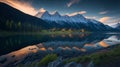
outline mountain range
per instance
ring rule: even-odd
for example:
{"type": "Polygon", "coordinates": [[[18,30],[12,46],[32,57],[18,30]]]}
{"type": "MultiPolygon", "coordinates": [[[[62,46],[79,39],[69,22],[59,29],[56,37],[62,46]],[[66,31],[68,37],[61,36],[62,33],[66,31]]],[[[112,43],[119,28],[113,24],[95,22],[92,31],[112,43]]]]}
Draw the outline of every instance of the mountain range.
{"type": "Polygon", "coordinates": [[[46,20],[50,21],[48,20],[58,22],[60,21],[72,23],[73,22],[77,23],[82,22],[86,23],[87,21],[87,20],[83,15],[79,14],[72,16],[70,16],[66,15],[62,16],[57,12],[53,12],[55,13],[51,14],[47,11],[43,12],[37,12],[39,13],[35,15],[38,17],[39,17],[44,20],[46,20]]]}
{"type": "Polygon", "coordinates": [[[96,20],[92,19],[88,19],[83,16],[84,15],[78,14],[72,16],[66,15],[61,15],[57,12],[55,12],[52,14],[51,14],[47,11],[43,12],[39,12],[36,14],[36,18],[37,17],[44,20],[45,21],[50,23],[51,24],[55,23],[54,24],[56,23],[57,25],[55,26],[60,27],[64,26],[63,27],[63,28],[67,27],[68,28],[83,29],[85,29],[91,31],[111,31],[114,30],[110,27],[111,26],[105,25],[102,23],[96,20]],[[58,25],[63,25],[61,26],[56,26],[58,25]]]}
{"type": "Polygon", "coordinates": [[[83,16],[84,15],[79,14],[72,16],[65,15],[63,16],[61,15],[57,12],[53,13],[55,14],[51,14],[47,11],[43,12],[39,12],[35,15],[37,16],[32,16],[24,13],[4,3],[0,3],[0,10],[1,8],[0,13],[0,31],[5,31],[3,30],[8,31],[39,31],[45,29],[53,29],[51,28],[61,29],[65,28],[66,29],[84,29],[88,31],[92,31],[94,32],[99,31],[97,32],[101,31],[99,32],[104,31],[114,31],[118,29],[116,29],[111,27],[93,19],[88,19],[83,16]]]}

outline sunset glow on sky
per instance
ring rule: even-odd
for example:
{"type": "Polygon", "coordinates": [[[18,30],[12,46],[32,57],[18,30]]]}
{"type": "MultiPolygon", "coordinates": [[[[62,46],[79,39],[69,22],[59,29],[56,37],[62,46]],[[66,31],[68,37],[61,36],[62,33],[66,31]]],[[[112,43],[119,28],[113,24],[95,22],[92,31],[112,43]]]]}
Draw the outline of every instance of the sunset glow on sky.
{"type": "Polygon", "coordinates": [[[119,0],[59,0],[61,1],[55,0],[0,0],[0,2],[2,2],[6,3],[15,8],[18,9],[23,12],[34,16],[38,11],[46,11],[46,10],[52,13],[52,12],[57,11],[61,14],[63,15],[67,14],[70,15],[79,14],[83,14],[86,18],[90,18],[98,20],[104,23],[105,24],[110,24],[108,25],[112,24],[117,23],[120,21],[120,17],[119,19],[120,15],[119,16],[120,8],[119,10],[120,2],[119,0]]]}

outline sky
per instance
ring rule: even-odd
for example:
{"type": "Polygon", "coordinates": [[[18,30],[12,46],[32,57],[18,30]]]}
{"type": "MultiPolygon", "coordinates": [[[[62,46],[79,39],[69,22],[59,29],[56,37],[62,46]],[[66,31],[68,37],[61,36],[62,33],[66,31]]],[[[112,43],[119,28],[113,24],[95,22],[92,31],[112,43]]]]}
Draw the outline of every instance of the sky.
{"type": "Polygon", "coordinates": [[[102,22],[103,23],[109,25],[115,24],[119,22],[120,22],[120,0],[0,0],[0,2],[3,2],[8,4],[13,7],[18,9],[23,12],[34,16],[40,11],[46,11],[46,10],[50,12],[51,13],[57,11],[62,15],[68,14],[67,15],[83,14],[86,18],[95,19],[102,22]]]}

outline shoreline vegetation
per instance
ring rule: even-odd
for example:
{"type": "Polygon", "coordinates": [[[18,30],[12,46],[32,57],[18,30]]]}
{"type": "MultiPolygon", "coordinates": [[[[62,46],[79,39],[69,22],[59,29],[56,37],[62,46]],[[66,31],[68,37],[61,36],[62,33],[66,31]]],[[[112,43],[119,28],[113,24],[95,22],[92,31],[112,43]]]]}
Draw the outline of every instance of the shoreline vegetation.
{"type": "MultiPolygon", "coordinates": [[[[119,67],[116,65],[120,65],[119,62],[120,62],[119,58],[120,60],[120,46],[118,43],[118,46],[114,46],[114,48],[109,50],[107,50],[103,52],[98,52],[88,55],[80,56],[72,58],[68,58],[63,61],[64,65],[71,62],[74,62],[79,64],[79,63],[83,65],[85,65],[91,62],[92,61],[95,67],[111,67],[109,66],[113,67],[111,66],[119,67]]],[[[58,56],[55,54],[49,54],[47,55],[42,59],[38,62],[34,62],[30,64],[25,65],[23,64],[18,64],[18,67],[24,67],[28,66],[33,67],[37,66],[42,67],[47,66],[49,63],[54,61],[58,59],[58,56]]]]}
{"type": "Polygon", "coordinates": [[[112,64],[117,63],[119,61],[120,62],[119,58],[120,60],[120,44],[117,45],[119,46],[113,46],[115,47],[109,50],[102,51],[98,52],[88,55],[81,56],[73,58],[68,59],[64,61],[65,64],[70,62],[83,63],[83,64],[88,62],[93,61],[93,62],[95,65],[99,65],[112,64]]]}
{"type": "Polygon", "coordinates": [[[4,36],[11,35],[47,35],[54,34],[58,35],[65,34],[89,34],[93,32],[90,32],[82,30],[78,31],[80,30],[73,30],[75,31],[70,30],[66,30],[58,31],[54,31],[42,30],[43,31],[35,32],[12,32],[4,31],[0,31],[0,35],[6,35],[4,36]]]}
{"type": "Polygon", "coordinates": [[[101,34],[120,34],[117,32],[93,32],[85,31],[84,29],[80,30],[70,30],[72,29],[67,30],[63,29],[64,30],[57,30],[53,31],[49,30],[43,30],[36,32],[31,32],[27,31],[26,33],[26,31],[22,32],[15,32],[11,31],[13,32],[9,31],[0,31],[0,36],[4,36],[3,35],[5,36],[16,35],[53,35],[51,34],[55,35],[53,34],[58,35],[67,34],[65,35],[70,34],[90,34],[94,33],[101,34]]]}

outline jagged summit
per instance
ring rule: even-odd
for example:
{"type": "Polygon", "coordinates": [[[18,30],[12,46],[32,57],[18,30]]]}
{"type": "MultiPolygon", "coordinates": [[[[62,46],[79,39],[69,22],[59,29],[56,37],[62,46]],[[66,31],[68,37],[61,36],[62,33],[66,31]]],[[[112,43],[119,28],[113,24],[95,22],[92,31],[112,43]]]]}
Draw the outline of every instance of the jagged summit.
{"type": "Polygon", "coordinates": [[[119,29],[120,31],[120,23],[117,23],[111,26],[112,27],[116,29],[119,29]]]}
{"type": "Polygon", "coordinates": [[[49,12],[47,11],[45,11],[42,16],[50,16],[49,12]]]}
{"type": "Polygon", "coordinates": [[[35,16],[40,18],[44,15],[45,15],[50,13],[48,11],[44,11],[44,12],[39,11],[35,16]]]}
{"type": "Polygon", "coordinates": [[[86,24],[87,21],[85,17],[83,15],[79,14],[71,16],[67,15],[63,15],[63,17],[60,13],[59,15],[59,12],[55,11],[54,13],[50,13],[47,11],[45,12],[38,12],[38,14],[36,14],[36,17],[38,17],[44,20],[53,21],[58,22],[58,21],[71,22],[79,23],[80,22],[85,22],[86,24]]]}
{"type": "Polygon", "coordinates": [[[52,14],[56,16],[62,16],[56,11],[52,14]]]}
{"type": "Polygon", "coordinates": [[[81,14],[69,15],[62,15],[58,13],[60,12],[55,11],[54,13],[50,13],[47,11],[43,13],[42,13],[41,17],[38,17],[50,23],[51,24],[55,23],[66,26],[66,28],[69,24],[70,26],[68,27],[74,27],[74,25],[76,29],[76,27],[79,28],[84,28],[88,29],[88,28],[92,30],[96,29],[97,30],[107,30],[105,29],[109,30],[112,29],[112,28],[106,25],[105,25],[102,23],[94,19],[90,19],[86,18],[81,14]]]}

